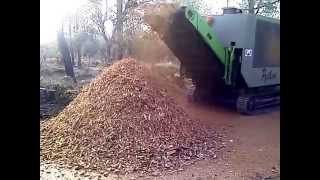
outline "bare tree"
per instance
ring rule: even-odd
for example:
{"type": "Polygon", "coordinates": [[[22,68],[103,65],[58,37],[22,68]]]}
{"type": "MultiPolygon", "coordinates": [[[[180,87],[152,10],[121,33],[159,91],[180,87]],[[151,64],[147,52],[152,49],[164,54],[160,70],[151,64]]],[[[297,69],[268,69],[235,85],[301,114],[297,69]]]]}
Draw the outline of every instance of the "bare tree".
{"type": "Polygon", "coordinates": [[[98,33],[102,36],[105,41],[106,45],[105,49],[105,53],[104,60],[105,58],[105,63],[110,60],[110,54],[111,44],[112,39],[107,33],[106,28],[105,26],[110,17],[108,15],[108,0],[106,0],[106,6],[105,15],[103,12],[102,5],[102,1],[100,0],[89,0],[89,3],[87,12],[89,15],[89,19],[87,20],[92,22],[92,25],[98,33]]]}
{"type": "MultiPolygon", "coordinates": [[[[97,30],[102,36],[105,40],[106,44],[106,53],[109,59],[110,60],[115,59],[121,59],[123,55],[123,52],[127,43],[125,43],[124,34],[125,25],[128,24],[127,21],[130,20],[129,15],[132,10],[145,3],[150,2],[155,0],[129,0],[125,1],[121,0],[117,0],[116,11],[107,8],[103,14],[102,4],[102,0],[89,0],[91,4],[91,14],[90,19],[93,23],[97,30]],[[105,24],[107,21],[111,21],[114,27],[110,35],[107,34],[105,24]],[[112,55],[112,49],[115,49],[117,55],[112,55]],[[116,48],[114,47],[112,48],[113,45],[119,46],[116,48]]],[[[108,4],[108,0],[106,0],[105,4],[108,4]]]]}
{"type": "Polygon", "coordinates": [[[73,42],[74,40],[74,46],[76,50],[77,58],[77,64],[78,68],[81,68],[82,66],[82,59],[81,61],[82,54],[81,50],[83,46],[83,44],[86,38],[86,33],[84,32],[79,32],[81,33],[76,33],[78,34],[74,37],[73,42]]]}
{"type": "Polygon", "coordinates": [[[116,38],[118,47],[117,52],[116,58],[119,59],[121,59],[123,54],[122,55],[123,51],[122,43],[123,41],[123,0],[117,0],[117,14],[116,19],[117,17],[116,29],[116,38]]]}
{"type": "Polygon", "coordinates": [[[44,49],[45,48],[40,47],[40,69],[41,69],[43,64],[45,63],[46,59],[45,53],[46,53],[44,49]]]}
{"type": "Polygon", "coordinates": [[[240,2],[240,8],[241,6],[242,10],[246,11],[249,13],[259,15],[276,18],[280,18],[280,0],[242,0],[241,4],[240,2]]]}
{"type": "Polygon", "coordinates": [[[156,1],[156,0],[116,0],[116,6],[112,7],[108,7],[108,0],[88,0],[87,4],[77,10],[77,12],[72,15],[68,21],[69,28],[68,31],[70,42],[69,44],[70,50],[71,61],[77,57],[78,65],[81,68],[81,58],[83,55],[83,45],[88,35],[93,36],[93,40],[97,40],[97,35],[101,36],[104,39],[105,43],[98,43],[99,45],[98,51],[103,57],[105,63],[115,59],[121,59],[125,53],[130,52],[128,47],[130,43],[129,42],[137,31],[138,31],[142,23],[141,18],[134,11],[135,8],[147,2],[156,1]],[[106,23],[112,22],[113,26],[112,33],[108,33],[106,23]],[[107,5],[103,9],[103,3],[107,5]]]}
{"type": "Polygon", "coordinates": [[[68,21],[70,22],[69,27],[69,31],[70,37],[71,41],[70,42],[70,48],[73,52],[74,53],[71,53],[71,59],[73,54],[73,56],[74,60],[76,55],[77,58],[77,64],[80,69],[82,65],[82,52],[81,52],[83,44],[86,39],[88,34],[93,31],[92,26],[90,23],[86,14],[89,13],[83,8],[71,15],[72,21],[68,21]]]}
{"type": "Polygon", "coordinates": [[[62,30],[58,32],[58,45],[60,52],[62,56],[62,59],[64,63],[66,75],[72,78],[75,83],[77,83],[73,69],[73,63],[72,65],[70,54],[68,45],[64,35],[63,28],[62,30]]]}
{"type": "Polygon", "coordinates": [[[255,12],[254,13],[254,8],[256,1],[257,0],[248,0],[248,6],[249,12],[250,14],[254,14],[255,12]]]}
{"type": "Polygon", "coordinates": [[[69,20],[69,37],[70,51],[71,60],[73,67],[75,65],[74,56],[74,50],[72,40],[72,22],[73,21],[69,20]]]}

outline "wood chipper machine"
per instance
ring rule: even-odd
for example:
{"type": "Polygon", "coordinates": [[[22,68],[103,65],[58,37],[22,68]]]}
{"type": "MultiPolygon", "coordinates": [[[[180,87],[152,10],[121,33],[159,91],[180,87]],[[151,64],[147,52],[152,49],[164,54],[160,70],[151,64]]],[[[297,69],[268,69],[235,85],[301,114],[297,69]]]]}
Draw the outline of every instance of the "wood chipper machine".
{"type": "Polygon", "coordinates": [[[218,15],[206,17],[201,16],[198,12],[190,7],[176,7],[168,5],[163,5],[145,14],[145,20],[160,37],[179,60],[181,62],[180,71],[184,73],[191,78],[196,87],[193,94],[195,100],[203,101],[210,100],[233,104],[240,113],[249,114],[259,110],[280,105],[280,20],[242,13],[241,10],[234,8],[225,8],[222,15],[218,15]]]}

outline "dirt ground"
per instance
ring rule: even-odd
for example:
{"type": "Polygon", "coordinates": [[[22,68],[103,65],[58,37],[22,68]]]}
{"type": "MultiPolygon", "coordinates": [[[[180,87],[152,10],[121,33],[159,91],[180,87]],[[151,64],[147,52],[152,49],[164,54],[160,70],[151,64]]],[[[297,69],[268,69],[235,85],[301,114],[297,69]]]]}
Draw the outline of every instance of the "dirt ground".
{"type": "Polygon", "coordinates": [[[78,84],[74,84],[71,78],[67,77],[65,71],[64,65],[62,64],[57,63],[55,59],[47,59],[46,62],[41,65],[40,74],[40,86],[45,87],[52,85],[59,85],[65,87],[74,89],[83,85],[87,83],[97,75],[100,71],[103,66],[88,66],[87,61],[83,60],[83,64],[82,68],[74,67],[74,71],[78,84]]]}
{"type": "MultiPolygon", "coordinates": [[[[241,115],[234,110],[228,109],[224,107],[218,106],[201,105],[188,102],[186,95],[186,90],[171,83],[172,87],[168,87],[170,93],[186,111],[192,118],[197,120],[202,123],[217,130],[227,138],[226,150],[214,161],[201,161],[190,167],[184,171],[177,174],[164,176],[156,179],[176,179],[174,180],[191,179],[205,180],[214,179],[216,180],[223,179],[237,180],[242,179],[262,179],[269,178],[274,179],[280,176],[280,112],[278,108],[271,111],[252,116],[241,115]]],[[[167,78],[168,81],[173,78],[167,78]]]]}
{"type": "Polygon", "coordinates": [[[215,160],[211,161],[202,161],[190,167],[183,172],[178,174],[165,176],[157,179],[177,179],[175,180],[189,179],[206,180],[213,179],[217,180],[222,179],[238,180],[239,179],[261,179],[280,176],[280,115],[279,111],[271,112],[267,114],[252,116],[243,116],[233,112],[229,112],[218,107],[195,107],[194,105],[186,104],[186,106],[193,106],[189,110],[189,114],[195,118],[199,119],[199,123],[204,123],[222,132],[228,140],[226,146],[226,151],[215,160]]]}
{"type": "Polygon", "coordinates": [[[223,153],[218,153],[217,159],[211,160],[203,160],[187,167],[183,170],[172,174],[164,174],[154,177],[140,177],[136,175],[118,176],[110,176],[107,178],[102,175],[93,174],[89,175],[83,175],[83,173],[74,170],[62,169],[51,165],[41,164],[41,179],[122,179],[163,180],[167,179],[172,180],[220,180],[224,179],[231,180],[241,180],[280,179],[280,110],[275,110],[262,114],[251,116],[247,116],[241,115],[234,111],[220,106],[209,106],[196,104],[188,102],[186,96],[186,90],[173,82],[172,73],[167,74],[159,71],[160,75],[167,79],[159,81],[160,85],[166,86],[168,91],[193,119],[215,129],[222,134],[227,139],[223,153]]]}

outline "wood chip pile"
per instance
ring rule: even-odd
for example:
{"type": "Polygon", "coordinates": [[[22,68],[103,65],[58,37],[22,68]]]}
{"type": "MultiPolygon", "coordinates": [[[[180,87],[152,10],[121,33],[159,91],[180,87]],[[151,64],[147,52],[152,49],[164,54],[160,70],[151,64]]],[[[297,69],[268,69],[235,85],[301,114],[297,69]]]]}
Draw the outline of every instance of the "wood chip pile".
{"type": "Polygon", "coordinates": [[[183,109],[177,105],[173,99],[168,96],[163,87],[158,87],[151,81],[152,72],[134,59],[124,59],[107,68],[89,84],[83,88],[76,98],[56,117],[41,124],[41,160],[54,161],[85,169],[95,170],[104,173],[127,173],[136,172],[148,174],[165,170],[176,170],[198,159],[208,157],[215,157],[216,144],[215,140],[216,134],[200,126],[197,121],[191,120],[183,109]]]}

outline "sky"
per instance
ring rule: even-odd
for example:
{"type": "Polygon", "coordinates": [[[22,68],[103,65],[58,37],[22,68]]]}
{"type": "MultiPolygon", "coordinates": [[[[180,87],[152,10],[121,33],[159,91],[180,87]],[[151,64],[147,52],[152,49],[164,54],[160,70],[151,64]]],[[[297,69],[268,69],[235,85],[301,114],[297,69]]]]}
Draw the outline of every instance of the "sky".
{"type": "MultiPolygon", "coordinates": [[[[87,2],[87,0],[40,0],[40,44],[43,44],[51,42],[56,40],[57,36],[57,32],[58,28],[61,23],[62,19],[69,14],[76,11],[78,8],[87,2]]],[[[221,8],[226,6],[227,2],[227,0],[205,0],[209,7],[215,7],[215,9],[212,13],[218,13],[218,15],[221,11],[221,8]]],[[[235,6],[237,1],[240,1],[238,0],[229,0],[229,6],[235,6]]],[[[113,4],[115,0],[109,0],[109,7],[113,4]]]]}
{"type": "Polygon", "coordinates": [[[57,38],[57,30],[63,18],[64,17],[70,13],[74,12],[74,11],[86,2],[86,0],[40,0],[40,44],[47,43],[53,41],[57,38]]]}

